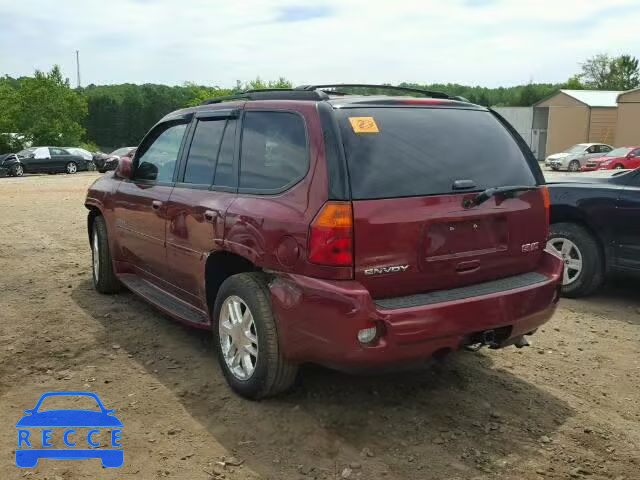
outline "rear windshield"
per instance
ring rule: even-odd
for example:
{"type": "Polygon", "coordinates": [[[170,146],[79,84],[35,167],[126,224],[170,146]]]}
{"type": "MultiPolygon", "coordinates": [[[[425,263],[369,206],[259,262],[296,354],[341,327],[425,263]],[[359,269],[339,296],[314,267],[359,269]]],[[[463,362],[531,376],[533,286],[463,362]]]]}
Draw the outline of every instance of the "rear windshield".
{"type": "Polygon", "coordinates": [[[490,112],[447,108],[350,108],[337,111],[348,165],[353,199],[367,199],[432,195],[453,193],[452,185],[457,180],[473,180],[476,190],[508,185],[536,186],[536,180],[519,146],[511,135],[490,112]]]}

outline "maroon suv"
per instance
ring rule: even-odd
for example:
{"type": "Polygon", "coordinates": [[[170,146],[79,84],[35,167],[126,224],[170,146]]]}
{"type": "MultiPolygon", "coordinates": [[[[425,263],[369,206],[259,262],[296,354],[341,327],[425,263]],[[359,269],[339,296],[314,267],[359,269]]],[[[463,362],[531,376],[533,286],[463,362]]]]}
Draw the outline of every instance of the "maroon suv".
{"type": "Polygon", "coordinates": [[[548,233],[548,193],[539,166],[515,130],[493,111],[435,92],[413,92],[415,96],[348,95],[340,86],[309,86],[291,90],[253,91],[167,114],[143,139],[133,160],[123,159],[114,173],[100,178],[90,187],[86,201],[95,288],[102,293],[114,293],[123,285],[174,318],[197,327],[212,329],[222,370],[231,387],[241,395],[256,399],[283,391],[292,384],[299,364],[312,362],[346,370],[375,369],[418,362],[468,346],[526,346],[525,335],[531,334],[554,313],[562,277],[563,261],[544,250],[548,233]]]}

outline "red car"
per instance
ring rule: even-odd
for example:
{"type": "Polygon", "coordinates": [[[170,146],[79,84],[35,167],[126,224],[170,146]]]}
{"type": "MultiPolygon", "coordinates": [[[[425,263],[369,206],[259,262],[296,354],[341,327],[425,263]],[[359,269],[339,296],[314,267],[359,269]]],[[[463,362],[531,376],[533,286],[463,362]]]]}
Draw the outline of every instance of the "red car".
{"type": "Polygon", "coordinates": [[[399,89],[417,96],[348,96],[345,86],[310,86],[291,90],[253,91],[171,113],[154,126],[141,143],[132,161],[122,158],[114,174],[102,176],[89,189],[86,200],[95,289],[103,293],[115,293],[123,285],[177,320],[213,331],[214,345],[224,375],[235,392],[252,399],[280,393],[293,383],[299,364],[313,362],[345,370],[373,369],[421,362],[465,347],[527,345],[526,338],[553,315],[561,286],[563,264],[560,258],[544,250],[549,230],[549,196],[537,161],[511,126],[493,111],[440,93],[399,89]]]}
{"type": "Polygon", "coordinates": [[[633,146],[629,147],[623,147],[617,148],[609,152],[604,156],[588,160],[585,166],[581,167],[581,171],[588,171],[612,169],[634,169],[640,167],[640,146],[633,146]]]}

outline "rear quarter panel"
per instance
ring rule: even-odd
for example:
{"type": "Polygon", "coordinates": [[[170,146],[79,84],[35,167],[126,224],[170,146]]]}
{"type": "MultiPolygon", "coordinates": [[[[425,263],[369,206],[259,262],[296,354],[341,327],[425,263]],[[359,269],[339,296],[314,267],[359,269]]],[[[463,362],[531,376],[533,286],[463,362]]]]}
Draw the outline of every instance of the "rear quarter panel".
{"type": "Polygon", "coordinates": [[[276,195],[239,194],[227,210],[225,222],[225,249],[248,259],[257,266],[264,269],[312,276],[340,278],[351,278],[353,269],[318,266],[307,261],[307,241],[309,225],[328,197],[328,185],[326,163],[324,159],[324,143],[320,121],[315,103],[285,102],[275,102],[263,101],[247,104],[245,110],[294,111],[303,116],[306,124],[308,139],[309,157],[309,169],[307,175],[298,183],[286,191],[276,195]]]}

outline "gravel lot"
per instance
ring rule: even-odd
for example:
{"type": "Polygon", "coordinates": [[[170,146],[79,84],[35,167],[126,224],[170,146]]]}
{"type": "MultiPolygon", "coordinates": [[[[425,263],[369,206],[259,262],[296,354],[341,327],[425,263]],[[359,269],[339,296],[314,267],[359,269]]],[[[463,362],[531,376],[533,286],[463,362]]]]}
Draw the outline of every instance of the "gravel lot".
{"type": "Polygon", "coordinates": [[[103,297],[92,289],[84,194],[98,173],[0,178],[0,479],[160,478],[212,479],[529,479],[570,478],[630,480],[640,478],[640,299],[637,281],[620,279],[593,298],[578,301],[562,300],[557,314],[534,338],[532,348],[459,353],[444,364],[420,371],[380,376],[353,377],[318,368],[304,368],[298,386],[289,394],[257,404],[243,400],[230,393],[215,362],[209,333],[190,329],[171,321],[129,293],[103,297]],[[123,421],[124,466],[117,470],[101,468],[99,460],[41,460],[35,469],[22,470],[13,465],[17,421],[45,391],[62,390],[93,390],[123,421]]]}

